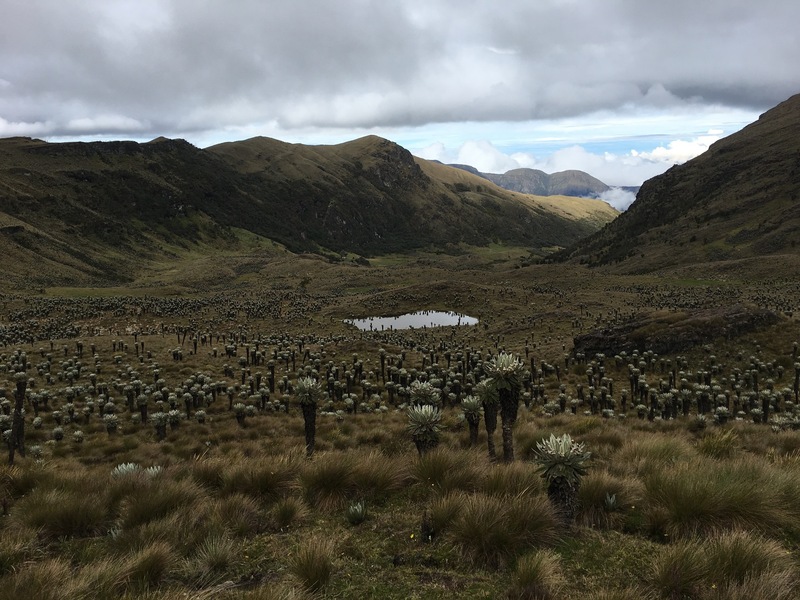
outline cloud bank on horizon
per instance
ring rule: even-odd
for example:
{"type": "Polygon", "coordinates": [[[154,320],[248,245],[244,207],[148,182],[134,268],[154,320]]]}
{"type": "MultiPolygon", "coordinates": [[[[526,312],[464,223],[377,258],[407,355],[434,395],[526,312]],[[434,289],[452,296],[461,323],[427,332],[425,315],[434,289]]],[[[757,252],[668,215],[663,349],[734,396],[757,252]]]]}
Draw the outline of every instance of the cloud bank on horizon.
{"type": "Polygon", "coordinates": [[[182,137],[200,146],[261,135],[302,143],[336,143],[370,133],[386,136],[424,157],[468,163],[485,172],[531,165],[546,171],[580,168],[612,185],[633,185],[701,152],[716,137],[734,132],[800,89],[800,36],[796,35],[800,3],[783,0],[729,0],[650,2],[635,0],[508,0],[501,5],[485,0],[339,0],[217,2],[213,0],[0,0],[0,137],[23,135],[53,140],[182,137]]]}

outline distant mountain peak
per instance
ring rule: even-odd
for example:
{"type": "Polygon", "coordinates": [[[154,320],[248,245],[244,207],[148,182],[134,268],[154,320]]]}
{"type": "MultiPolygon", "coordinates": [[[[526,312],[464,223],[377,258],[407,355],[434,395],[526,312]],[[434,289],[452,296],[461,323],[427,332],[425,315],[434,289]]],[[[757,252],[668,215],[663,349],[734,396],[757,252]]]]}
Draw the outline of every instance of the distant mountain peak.
{"type": "Polygon", "coordinates": [[[583,171],[575,170],[570,170],[549,174],[537,169],[525,168],[518,168],[510,170],[502,174],[484,173],[468,165],[456,164],[449,165],[480,176],[491,181],[500,187],[511,191],[542,196],[564,195],[569,196],[596,198],[611,188],[604,183],[583,171]]]}

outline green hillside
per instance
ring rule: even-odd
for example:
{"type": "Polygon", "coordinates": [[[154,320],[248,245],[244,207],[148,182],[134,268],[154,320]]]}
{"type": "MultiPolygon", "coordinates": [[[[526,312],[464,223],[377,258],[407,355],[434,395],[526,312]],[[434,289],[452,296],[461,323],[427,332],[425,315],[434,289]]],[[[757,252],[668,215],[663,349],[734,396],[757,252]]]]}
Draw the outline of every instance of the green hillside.
{"type": "Polygon", "coordinates": [[[350,253],[369,256],[427,248],[444,250],[459,245],[485,246],[495,242],[538,249],[567,246],[614,218],[617,212],[603,203],[586,201],[578,211],[552,208],[552,201],[512,194],[476,177],[462,177],[460,171],[419,160],[398,145],[374,136],[334,146],[303,146],[260,137],[201,150],[184,141],[159,138],[143,145],[133,142],[51,143],[25,138],[0,139],[0,248],[10,259],[3,267],[8,278],[33,283],[125,282],[150,265],[198,254],[245,251],[254,240],[272,240],[293,252],[350,253]],[[249,242],[243,243],[240,232],[246,232],[249,242]]]}

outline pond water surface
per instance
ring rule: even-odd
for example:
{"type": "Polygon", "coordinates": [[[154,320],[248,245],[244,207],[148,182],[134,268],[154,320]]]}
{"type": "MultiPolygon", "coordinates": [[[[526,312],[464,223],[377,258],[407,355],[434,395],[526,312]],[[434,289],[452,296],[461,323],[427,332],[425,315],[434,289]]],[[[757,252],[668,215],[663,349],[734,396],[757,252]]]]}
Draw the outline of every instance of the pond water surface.
{"type": "Polygon", "coordinates": [[[420,311],[406,314],[395,317],[373,317],[362,319],[347,319],[345,323],[351,324],[363,331],[372,331],[393,330],[432,327],[447,326],[476,325],[479,319],[454,312],[434,311],[420,311]]]}

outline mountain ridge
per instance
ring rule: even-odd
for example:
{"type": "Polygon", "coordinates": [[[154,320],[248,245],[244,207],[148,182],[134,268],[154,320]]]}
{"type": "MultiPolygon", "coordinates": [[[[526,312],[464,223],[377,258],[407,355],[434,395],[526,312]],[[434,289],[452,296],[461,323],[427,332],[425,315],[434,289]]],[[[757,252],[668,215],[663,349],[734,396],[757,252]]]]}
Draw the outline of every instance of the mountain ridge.
{"type": "Polygon", "coordinates": [[[560,208],[552,200],[511,193],[483,179],[413,157],[406,149],[374,135],[332,146],[305,146],[261,137],[199,149],[184,140],[157,138],[143,144],[127,141],[50,143],[30,138],[0,139],[0,225],[0,249],[17,259],[3,268],[7,275],[30,281],[125,281],[152,261],[166,261],[182,253],[232,251],[240,244],[238,231],[283,245],[292,252],[315,252],[333,256],[346,251],[366,256],[424,248],[452,249],[461,244],[480,246],[498,242],[535,248],[564,247],[615,217],[617,213],[603,202],[568,200],[560,208]]]}
{"type": "Polygon", "coordinates": [[[448,165],[463,170],[493,182],[500,187],[511,191],[542,196],[560,195],[597,198],[612,188],[603,182],[584,171],[576,170],[567,170],[549,174],[537,169],[527,168],[521,168],[513,169],[501,174],[495,173],[485,173],[469,165],[455,163],[448,165]]]}
{"type": "Polygon", "coordinates": [[[639,191],[635,202],[617,219],[596,233],[554,256],[553,260],[574,260],[593,266],[612,266],[621,272],[642,273],[694,264],[710,264],[751,259],[755,257],[798,253],[797,242],[800,237],[800,93],[781,103],[741,130],[716,142],[703,154],[645,182],[639,191]]]}

